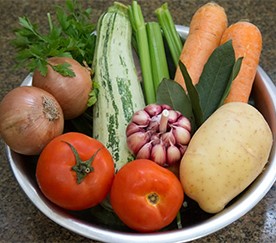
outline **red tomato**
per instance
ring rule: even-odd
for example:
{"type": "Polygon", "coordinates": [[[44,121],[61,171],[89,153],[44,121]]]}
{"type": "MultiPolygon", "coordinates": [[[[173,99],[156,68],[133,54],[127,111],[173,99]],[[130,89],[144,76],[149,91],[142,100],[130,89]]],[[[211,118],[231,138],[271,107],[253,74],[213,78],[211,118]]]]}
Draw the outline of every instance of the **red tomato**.
{"type": "Polygon", "coordinates": [[[124,165],[115,176],[110,194],[110,202],[115,212],[122,221],[128,226],[136,231],[145,232],[150,232],[159,230],[171,223],[175,219],[184,199],[184,193],[179,179],[169,170],[158,165],[151,160],[143,159],[138,159],[124,165]]]}
{"type": "Polygon", "coordinates": [[[36,175],[37,181],[42,192],[49,200],[63,208],[71,210],[83,210],[94,206],[98,204],[106,197],[110,190],[114,176],[114,163],[111,155],[104,145],[95,139],[83,134],[74,132],[66,133],[55,138],[45,147],[39,157],[36,170],[36,175]],[[77,165],[78,156],[81,161],[75,170],[73,168],[77,165]],[[83,161],[87,161],[91,159],[92,161],[90,165],[88,161],[86,166],[83,161]],[[77,175],[81,176],[78,179],[77,175]]]}

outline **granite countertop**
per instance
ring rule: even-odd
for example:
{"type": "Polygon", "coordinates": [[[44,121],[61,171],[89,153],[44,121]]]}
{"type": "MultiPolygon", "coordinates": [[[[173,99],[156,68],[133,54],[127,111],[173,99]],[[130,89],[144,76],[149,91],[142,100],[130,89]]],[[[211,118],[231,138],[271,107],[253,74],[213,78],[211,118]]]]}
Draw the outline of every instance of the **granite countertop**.
{"type": "MultiPolygon", "coordinates": [[[[93,242],[58,225],[52,221],[43,214],[34,206],[21,189],[14,177],[7,160],[5,153],[4,141],[0,139],[0,242],[93,242]]],[[[20,84],[27,74],[26,70],[13,70],[14,58],[14,51],[8,42],[13,38],[13,29],[18,26],[18,17],[25,15],[45,28],[47,21],[46,12],[54,12],[54,4],[58,3],[61,4],[65,1],[57,0],[26,0],[22,1],[14,0],[0,0],[0,10],[1,14],[0,29],[0,44],[1,48],[0,55],[1,60],[0,69],[0,101],[8,91],[20,84]]],[[[249,212],[237,221],[213,234],[196,241],[199,242],[276,242],[276,186],[274,185],[263,199],[249,212]]],[[[271,78],[275,85],[276,79],[276,54],[275,43],[276,37],[275,28],[276,24],[275,21],[276,1],[272,0],[257,1],[255,0],[217,0],[216,2],[225,8],[228,16],[229,23],[235,22],[241,19],[248,19],[259,27],[263,35],[263,49],[260,64],[271,78]]],[[[176,24],[189,25],[190,20],[192,15],[197,8],[208,1],[200,0],[168,1],[176,24]]],[[[97,20],[102,11],[106,9],[112,1],[103,1],[99,0],[89,1],[83,0],[78,2],[82,2],[87,7],[90,3],[93,10],[93,21],[97,20]]],[[[144,0],[139,2],[141,5],[146,19],[150,20],[154,18],[153,12],[156,7],[160,6],[163,1],[154,0],[148,1],[144,0]]]]}

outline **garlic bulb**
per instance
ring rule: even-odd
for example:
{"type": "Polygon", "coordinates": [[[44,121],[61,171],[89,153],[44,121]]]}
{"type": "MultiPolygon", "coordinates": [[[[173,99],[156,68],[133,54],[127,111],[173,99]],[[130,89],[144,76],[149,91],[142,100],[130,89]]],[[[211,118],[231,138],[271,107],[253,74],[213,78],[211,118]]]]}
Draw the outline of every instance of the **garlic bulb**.
{"type": "Polygon", "coordinates": [[[150,104],[143,109],[136,112],[133,116],[131,121],[128,125],[126,130],[127,142],[128,147],[130,150],[137,158],[150,159],[162,166],[170,166],[179,163],[186,149],[191,137],[191,122],[179,112],[174,110],[167,105],[150,104]]]}

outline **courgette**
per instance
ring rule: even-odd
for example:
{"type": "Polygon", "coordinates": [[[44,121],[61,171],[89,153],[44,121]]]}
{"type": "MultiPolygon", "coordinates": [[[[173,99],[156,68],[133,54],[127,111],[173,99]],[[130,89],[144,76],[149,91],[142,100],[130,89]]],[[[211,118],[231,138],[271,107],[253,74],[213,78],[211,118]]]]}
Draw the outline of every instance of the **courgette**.
{"type": "Polygon", "coordinates": [[[97,38],[94,57],[93,61],[94,79],[99,85],[99,92],[97,101],[93,108],[93,137],[99,140],[105,145],[112,155],[115,163],[115,170],[116,172],[126,163],[134,159],[127,146],[126,141],[126,128],[132,117],[135,112],[144,108],[145,103],[141,85],[139,81],[133,58],[131,42],[132,30],[130,21],[128,16],[127,7],[121,3],[115,2],[108,10],[100,16],[97,26],[97,38]]]}

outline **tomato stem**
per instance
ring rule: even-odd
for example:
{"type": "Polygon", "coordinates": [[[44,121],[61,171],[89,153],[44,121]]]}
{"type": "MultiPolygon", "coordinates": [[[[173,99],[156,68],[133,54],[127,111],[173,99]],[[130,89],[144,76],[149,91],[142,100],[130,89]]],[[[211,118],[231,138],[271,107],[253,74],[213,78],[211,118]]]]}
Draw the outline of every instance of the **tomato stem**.
{"type": "Polygon", "coordinates": [[[179,211],[176,218],[177,222],[177,225],[178,229],[182,229],[182,224],[180,211],[179,211]]]}
{"type": "Polygon", "coordinates": [[[85,178],[88,174],[94,171],[94,169],[91,164],[93,164],[92,163],[100,149],[97,150],[91,157],[91,158],[85,161],[81,160],[79,154],[74,146],[69,143],[65,141],[63,141],[69,145],[74,155],[76,160],[76,164],[73,166],[72,165],[72,170],[76,172],[77,178],[77,184],[80,184],[85,178]]]}
{"type": "Polygon", "coordinates": [[[154,192],[152,192],[147,195],[147,199],[148,203],[152,205],[156,205],[158,204],[160,199],[158,194],[154,192]]]}

